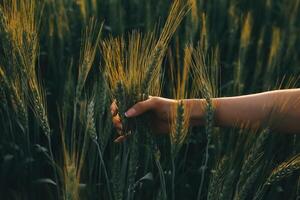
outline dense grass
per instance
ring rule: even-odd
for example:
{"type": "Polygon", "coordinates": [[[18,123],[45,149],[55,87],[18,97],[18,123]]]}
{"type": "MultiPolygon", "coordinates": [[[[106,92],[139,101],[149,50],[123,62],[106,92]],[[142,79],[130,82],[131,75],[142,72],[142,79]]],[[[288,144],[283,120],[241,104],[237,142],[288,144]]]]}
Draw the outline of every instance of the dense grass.
{"type": "Polygon", "coordinates": [[[300,199],[300,140],[298,135],[271,132],[267,126],[262,130],[214,128],[213,123],[213,109],[210,98],[220,96],[229,96],[264,91],[277,88],[299,87],[300,63],[300,0],[256,0],[252,1],[238,0],[176,0],[172,1],[162,0],[22,0],[0,0],[0,9],[0,199],[9,199],[192,199],[300,199]],[[185,104],[179,103],[174,109],[175,120],[171,122],[172,130],[169,135],[158,135],[150,131],[147,114],[139,118],[127,121],[121,113],[138,101],[145,99],[149,95],[158,95],[171,98],[204,98],[207,102],[206,126],[189,129],[185,104]],[[112,143],[118,134],[112,126],[110,108],[112,100],[116,99],[124,125],[130,127],[130,139],[121,144],[112,143]]]}

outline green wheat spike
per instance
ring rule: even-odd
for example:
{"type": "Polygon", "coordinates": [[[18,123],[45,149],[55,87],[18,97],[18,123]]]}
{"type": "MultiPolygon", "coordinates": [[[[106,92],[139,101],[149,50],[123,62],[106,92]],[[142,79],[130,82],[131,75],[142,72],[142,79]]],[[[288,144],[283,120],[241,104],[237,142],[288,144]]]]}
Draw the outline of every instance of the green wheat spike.
{"type": "Polygon", "coordinates": [[[126,91],[125,87],[122,82],[118,82],[117,85],[116,91],[115,92],[116,102],[118,107],[119,115],[121,119],[123,127],[123,130],[127,131],[128,125],[128,121],[125,115],[125,114],[127,107],[127,101],[126,96],[127,98],[126,91]]]}
{"type": "Polygon", "coordinates": [[[158,44],[155,48],[153,54],[151,56],[149,66],[146,72],[146,74],[144,80],[143,80],[141,89],[142,93],[146,94],[146,95],[148,94],[148,90],[151,84],[150,83],[157,66],[159,63],[162,56],[164,52],[164,47],[162,45],[158,44]]]}

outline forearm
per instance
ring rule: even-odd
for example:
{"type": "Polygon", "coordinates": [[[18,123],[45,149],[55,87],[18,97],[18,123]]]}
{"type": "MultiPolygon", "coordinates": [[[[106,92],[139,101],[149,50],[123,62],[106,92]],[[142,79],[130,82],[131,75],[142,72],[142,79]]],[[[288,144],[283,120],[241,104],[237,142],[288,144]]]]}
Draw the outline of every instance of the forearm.
{"type": "MultiPolygon", "coordinates": [[[[255,94],[232,97],[214,98],[212,101],[215,108],[215,125],[223,127],[245,127],[255,129],[267,125],[273,130],[294,133],[300,132],[300,89],[293,89],[289,90],[280,90],[255,94]]],[[[205,108],[206,102],[203,100],[199,100],[196,104],[196,100],[193,100],[196,106],[191,110],[192,125],[204,125],[204,115],[200,113],[205,113],[205,108]]]]}

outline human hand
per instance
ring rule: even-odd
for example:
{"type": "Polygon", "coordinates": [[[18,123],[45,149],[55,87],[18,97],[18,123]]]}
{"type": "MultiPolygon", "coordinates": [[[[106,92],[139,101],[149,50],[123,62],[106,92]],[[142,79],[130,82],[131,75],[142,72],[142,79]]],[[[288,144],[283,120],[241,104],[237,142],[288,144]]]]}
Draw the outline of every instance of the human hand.
{"type": "MultiPolygon", "coordinates": [[[[159,97],[151,97],[144,101],[139,102],[130,108],[125,114],[126,118],[131,118],[139,116],[144,113],[150,111],[150,120],[151,126],[154,132],[158,133],[165,134],[170,132],[171,125],[173,114],[172,116],[172,111],[176,106],[179,101],[178,100],[170,99],[159,97]]],[[[193,125],[201,124],[204,115],[203,100],[199,99],[188,99],[184,100],[183,99],[186,109],[190,109],[190,124],[193,125]]],[[[124,141],[128,136],[120,134],[124,131],[123,128],[121,119],[118,113],[118,109],[115,100],[111,105],[112,120],[114,125],[117,129],[120,135],[114,142],[120,142],[124,141]]]]}
{"type": "MultiPolygon", "coordinates": [[[[161,133],[168,133],[170,129],[171,115],[172,108],[175,106],[178,101],[171,99],[164,98],[160,97],[154,97],[150,96],[149,99],[137,103],[128,110],[125,114],[126,118],[131,118],[139,116],[144,113],[149,111],[150,112],[150,120],[151,126],[154,132],[161,133]]],[[[115,100],[111,105],[111,112],[113,117],[112,120],[114,125],[117,129],[119,133],[122,133],[123,129],[121,119],[118,113],[118,109],[115,100]]],[[[125,140],[127,136],[121,135],[114,141],[117,142],[121,142],[125,140]]]]}

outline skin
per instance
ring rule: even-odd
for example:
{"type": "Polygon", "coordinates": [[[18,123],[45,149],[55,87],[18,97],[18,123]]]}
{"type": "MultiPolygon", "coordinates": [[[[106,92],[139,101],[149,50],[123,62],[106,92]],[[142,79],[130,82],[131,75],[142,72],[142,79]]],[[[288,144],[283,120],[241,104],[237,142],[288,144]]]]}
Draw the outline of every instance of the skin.
{"type": "MultiPolygon", "coordinates": [[[[267,125],[271,130],[288,133],[300,133],[300,89],[288,89],[286,90],[277,90],[255,94],[231,97],[213,98],[212,100],[215,114],[214,125],[221,127],[245,127],[253,129],[258,129],[267,125]]],[[[170,131],[171,112],[175,103],[179,103],[177,100],[158,97],[150,97],[148,100],[139,102],[129,109],[125,114],[128,118],[137,117],[146,112],[151,112],[152,116],[151,121],[154,131],[162,134],[167,133],[170,131]]],[[[200,126],[205,125],[205,115],[206,101],[203,99],[185,99],[186,109],[190,109],[190,126],[200,126]]],[[[114,101],[111,105],[111,109],[113,124],[121,135],[122,132],[122,123],[118,114],[118,109],[114,101]]],[[[114,142],[123,142],[127,137],[120,135],[114,142]]]]}

